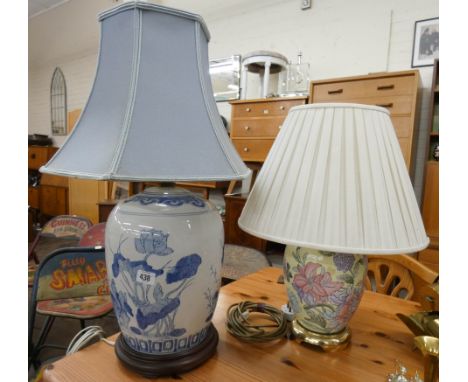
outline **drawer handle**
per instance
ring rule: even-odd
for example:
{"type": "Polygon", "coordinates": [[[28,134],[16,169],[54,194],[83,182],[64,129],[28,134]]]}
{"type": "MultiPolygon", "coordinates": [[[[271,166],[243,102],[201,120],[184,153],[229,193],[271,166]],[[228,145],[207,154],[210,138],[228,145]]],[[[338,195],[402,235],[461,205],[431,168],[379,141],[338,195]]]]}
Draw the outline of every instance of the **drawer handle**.
{"type": "Polygon", "coordinates": [[[244,126],[244,128],[246,131],[250,130],[250,126],[244,126]]]}
{"type": "Polygon", "coordinates": [[[279,125],[278,127],[279,131],[282,127],[282,125],[279,125]]]}
{"type": "Polygon", "coordinates": [[[285,110],[285,106],[281,105],[283,106],[280,106],[280,110],[285,110]]]}
{"type": "Polygon", "coordinates": [[[269,114],[269,110],[268,109],[264,109],[263,112],[265,114],[269,114]]]}
{"type": "Polygon", "coordinates": [[[252,109],[248,107],[244,110],[247,112],[250,112],[251,110],[252,109]]]}
{"type": "Polygon", "coordinates": [[[36,158],[36,154],[34,153],[32,154],[31,155],[31,159],[35,159],[36,158]]]}
{"type": "Polygon", "coordinates": [[[246,147],[244,147],[243,150],[244,152],[248,152],[250,150],[246,147]]]}
{"type": "Polygon", "coordinates": [[[376,106],[382,107],[389,108],[393,107],[393,103],[387,103],[385,104],[376,104],[376,106]]]}
{"type": "Polygon", "coordinates": [[[395,86],[392,84],[388,85],[385,85],[379,86],[378,85],[377,90],[389,90],[394,89],[395,86]]]}
{"type": "Polygon", "coordinates": [[[330,90],[329,89],[328,94],[339,94],[343,93],[343,89],[338,89],[336,90],[330,90]]]}

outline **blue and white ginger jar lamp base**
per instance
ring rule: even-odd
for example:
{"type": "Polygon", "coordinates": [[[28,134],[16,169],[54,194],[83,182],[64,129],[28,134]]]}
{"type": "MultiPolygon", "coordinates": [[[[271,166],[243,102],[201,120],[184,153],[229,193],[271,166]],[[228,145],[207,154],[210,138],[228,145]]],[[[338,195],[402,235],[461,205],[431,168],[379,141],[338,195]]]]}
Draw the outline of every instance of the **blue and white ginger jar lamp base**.
{"type": "Polygon", "coordinates": [[[116,355],[126,366],[148,377],[181,373],[197,367],[208,359],[216,350],[218,335],[211,321],[216,306],[221,279],[221,270],[224,240],[223,224],[218,212],[212,204],[197,195],[183,189],[171,187],[150,188],[119,203],[110,214],[106,228],[106,256],[111,294],[121,333],[116,343],[116,355]]]}

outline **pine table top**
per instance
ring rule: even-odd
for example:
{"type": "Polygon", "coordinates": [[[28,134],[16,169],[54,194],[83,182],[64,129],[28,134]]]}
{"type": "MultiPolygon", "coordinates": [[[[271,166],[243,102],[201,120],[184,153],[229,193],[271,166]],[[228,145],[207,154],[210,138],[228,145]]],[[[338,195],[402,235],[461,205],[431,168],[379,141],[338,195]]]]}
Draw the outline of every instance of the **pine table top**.
{"type": "MultiPolygon", "coordinates": [[[[219,333],[219,342],[216,354],[202,366],[188,373],[175,377],[187,381],[312,381],[329,382],[342,381],[385,381],[388,374],[395,371],[395,360],[399,360],[407,368],[412,376],[417,369],[421,377],[423,369],[423,357],[413,346],[413,335],[397,317],[396,313],[411,314],[419,310],[419,304],[371,292],[365,290],[360,306],[349,323],[352,333],[351,344],[344,350],[332,353],[325,353],[286,339],[264,344],[250,344],[242,342],[229,334],[225,329],[226,311],[231,304],[246,300],[268,303],[279,308],[287,301],[285,286],[277,282],[282,269],[266,268],[249,275],[221,288],[213,322],[219,333]]],[[[135,381],[147,382],[148,378],[142,377],[124,368],[117,359],[112,347],[102,341],[53,363],[45,370],[43,378],[45,382],[91,382],[114,381],[124,382],[135,381]]],[[[157,381],[173,381],[174,377],[158,378],[157,381]]],[[[109,338],[115,340],[117,334],[109,338]]]]}

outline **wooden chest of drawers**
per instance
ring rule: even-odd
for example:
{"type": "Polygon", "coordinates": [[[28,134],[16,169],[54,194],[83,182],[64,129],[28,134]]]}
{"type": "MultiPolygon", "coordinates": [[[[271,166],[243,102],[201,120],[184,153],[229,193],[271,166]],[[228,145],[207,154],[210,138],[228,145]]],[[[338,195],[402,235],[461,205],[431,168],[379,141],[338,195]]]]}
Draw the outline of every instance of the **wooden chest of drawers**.
{"type": "Polygon", "coordinates": [[[418,106],[419,82],[419,73],[416,69],[411,71],[391,72],[352,77],[315,81],[311,82],[309,103],[332,102],[341,102],[367,104],[385,107],[390,111],[392,120],[408,169],[412,175],[414,164],[414,154],[416,143],[416,129],[418,106]]]}
{"type": "Polygon", "coordinates": [[[39,209],[39,187],[33,187],[29,186],[28,189],[28,205],[32,208],[39,209]]]}
{"type": "Polygon", "coordinates": [[[225,217],[225,242],[228,244],[235,244],[250,247],[258,250],[264,252],[266,248],[266,241],[260,238],[251,235],[242,230],[238,225],[238,221],[246,202],[248,195],[225,195],[226,210],[225,217]]]}
{"type": "MultiPolygon", "coordinates": [[[[32,208],[39,210],[43,215],[52,216],[60,215],[68,213],[68,178],[50,175],[46,174],[42,174],[39,187],[28,187],[28,205],[32,208]]],[[[57,147],[47,146],[31,146],[28,146],[28,171],[34,173],[51,158],[58,149],[57,147]]]]}
{"type": "Polygon", "coordinates": [[[28,169],[32,169],[37,170],[43,165],[48,162],[48,161],[58,149],[57,147],[47,146],[28,146],[28,169]]]}
{"type": "Polygon", "coordinates": [[[247,162],[264,162],[276,136],[281,128],[283,122],[290,108],[299,105],[306,104],[307,97],[292,97],[290,98],[273,98],[250,100],[242,100],[230,102],[232,106],[231,129],[231,138],[233,143],[243,160],[247,162]]]}

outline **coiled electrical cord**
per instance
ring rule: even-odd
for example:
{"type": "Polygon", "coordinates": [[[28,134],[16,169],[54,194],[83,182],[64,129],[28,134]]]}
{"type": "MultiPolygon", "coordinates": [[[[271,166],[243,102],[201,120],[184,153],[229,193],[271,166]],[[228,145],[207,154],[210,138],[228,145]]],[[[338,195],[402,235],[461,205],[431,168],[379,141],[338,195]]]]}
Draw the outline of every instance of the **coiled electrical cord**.
{"type": "Polygon", "coordinates": [[[249,301],[244,301],[231,305],[227,311],[227,318],[226,327],[228,332],[232,335],[246,342],[264,342],[271,341],[285,337],[288,332],[288,321],[282,311],[270,305],[262,303],[257,303],[249,301]],[[266,315],[266,318],[276,324],[253,324],[248,319],[249,315],[254,312],[266,315]],[[277,328],[272,330],[266,330],[263,328],[277,328]]]}

